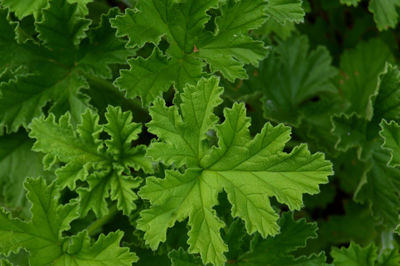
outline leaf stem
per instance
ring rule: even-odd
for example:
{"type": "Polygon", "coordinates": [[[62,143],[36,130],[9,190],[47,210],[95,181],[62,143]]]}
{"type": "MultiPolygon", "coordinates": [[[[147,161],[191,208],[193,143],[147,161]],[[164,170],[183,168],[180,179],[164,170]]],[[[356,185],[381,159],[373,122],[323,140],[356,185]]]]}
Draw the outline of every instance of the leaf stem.
{"type": "Polygon", "coordinates": [[[118,206],[114,205],[109,209],[109,213],[106,215],[98,219],[88,226],[87,230],[89,235],[89,236],[93,236],[94,234],[98,233],[102,226],[104,225],[112,219],[118,211],[117,207],[118,206]]]}

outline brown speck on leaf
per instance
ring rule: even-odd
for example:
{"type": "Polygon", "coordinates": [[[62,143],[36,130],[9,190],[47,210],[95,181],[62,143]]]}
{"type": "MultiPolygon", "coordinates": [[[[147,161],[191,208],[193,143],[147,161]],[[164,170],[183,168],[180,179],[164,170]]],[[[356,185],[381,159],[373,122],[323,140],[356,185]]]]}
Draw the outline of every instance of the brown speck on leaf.
{"type": "Polygon", "coordinates": [[[253,76],[256,77],[260,74],[259,73],[256,69],[253,73],[253,76]]]}
{"type": "Polygon", "coordinates": [[[344,80],[342,79],[340,79],[339,82],[340,84],[344,84],[344,80]]]}
{"type": "Polygon", "coordinates": [[[199,52],[199,51],[196,45],[194,45],[193,52],[195,53],[199,52]]]}
{"type": "Polygon", "coordinates": [[[356,70],[354,73],[355,76],[358,76],[359,74],[358,70],[357,72],[356,70]]]}

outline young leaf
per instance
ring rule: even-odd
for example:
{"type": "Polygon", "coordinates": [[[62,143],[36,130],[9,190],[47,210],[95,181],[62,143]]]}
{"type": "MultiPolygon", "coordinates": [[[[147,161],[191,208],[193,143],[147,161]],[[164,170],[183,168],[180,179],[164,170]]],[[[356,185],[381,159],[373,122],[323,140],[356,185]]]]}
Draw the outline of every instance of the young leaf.
{"type": "Polygon", "coordinates": [[[0,253],[7,255],[11,252],[17,252],[22,248],[27,250],[30,254],[30,265],[70,265],[73,261],[75,265],[85,265],[108,261],[122,265],[129,265],[138,259],[135,254],[129,252],[128,248],[121,248],[119,243],[122,237],[122,232],[111,233],[106,236],[101,235],[95,243],[91,244],[88,235],[86,231],[82,232],[75,236],[69,237],[63,236],[63,232],[69,229],[71,221],[79,217],[77,203],[70,203],[66,205],[62,205],[58,203],[60,195],[54,182],[48,186],[43,179],[28,179],[25,184],[27,191],[28,198],[32,204],[32,221],[25,221],[14,219],[3,209],[0,210],[0,253]]]}
{"type": "Polygon", "coordinates": [[[303,193],[314,194],[319,192],[318,185],[327,182],[327,178],[332,172],[331,164],[320,153],[311,154],[305,145],[296,146],[289,154],[283,151],[286,143],[290,138],[290,129],[282,125],[274,126],[267,123],[259,134],[251,138],[248,128],[250,124],[243,104],[234,104],[232,108],[224,110],[225,121],[221,124],[217,124],[218,120],[212,110],[221,103],[222,90],[218,85],[218,78],[200,79],[197,86],[188,85],[180,96],[182,103],[171,107],[166,107],[162,99],[158,99],[150,110],[152,120],[148,125],[149,131],[158,136],[161,141],[152,144],[147,154],[168,164],[172,164],[176,167],[185,165],[187,169],[183,174],[173,169],[166,171],[166,179],[148,178],[146,184],[140,191],[140,196],[151,201],[151,208],[141,212],[138,228],[144,231],[146,242],[154,249],[166,239],[166,230],[177,222],[189,217],[189,253],[200,253],[203,263],[221,264],[225,262],[224,252],[228,249],[218,232],[225,224],[217,217],[213,207],[218,204],[217,195],[224,189],[232,206],[232,216],[239,217],[245,221],[246,228],[249,233],[259,232],[263,237],[277,234],[279,227],[276,222],[278,216],[269,204],[269,197],[275,196],[279,202],[286,204],[292,210],[301,208],[303,193]],[[205,140],[208,131],[215,128],[219,139],[218,146],[210,147],[205,140]]]}
{"type": "Polygon", "coordinates": [[[207,64],[212,73],[219,72],[229,80],[248,77],[243,64],[251,64],[255,65],[266,56],[267,51],[262,42],[254,40],[247,35],[250,30],[255,29],[262,25],[266,16],[265,10],[267,3],[263,0],[246,0],[236,1],[230,0],[219,4],[217,0],[202,2],[193,0],[178,2],[173,0],[163,1],[146,1],[140,0],[136,6],[137,10],[127,9],[125,16],[119,16],[111,22],[117,29],[118,36],[128,36],[130,46],[142,47],[145,43],[153,43],[157,46],[164,35],[170,45],[163,56],[156,47],[150,57],[145,60],[138,58],[130,60],[131,69],[122,71],[120,78],[116,80],[116,85],[127,92],[127,96],[131,98],[140,96],[144,104],[148,105],[159,95],[173,85],[180,91],[187,84],[196,84],[200,77],[207,74],[202,70],[207,64]],[[206,12],[216,8],[220,9],[221,14],[215,18],[215,27],[214,32],[206,31],[206,24],[210,22],[210,17],[206,12]],[[149,24],[149,18],[153,22],[149,24]],[[144,84],[141,86],[135,84],[144,84]]]}
{"type": "Polygon", "coordinates": [[[97,216],[104,216],[108,211],[106,200],[109,196],[113,200],[117,200],[117,207],[128,215],[135,207],[133,201],[138,198],[132,189],[137,188],[141,182],[140,178],[131,177],[130,167],[136,170],[142,169],[146,171],[151,171],[151,162],[145,159],[143,146],[131,147],[132,141],[136,140],[141,130],[141,125],[132,122],[132,113],[123,111],[118,107],[108,107],[106,113],[107,125],[98,125],[99,116],[88,110],[82,116],[82,123],[78,125],[76,129],[70,124],[70,114],[63,115],[57,123],[53,114],[46,118],[42,117],[34,120],[30,126],[31,131],[30,136],[36,139],[33,150],[47,153],[47,160],[49,156],[67,164],[56,171],[57,177],[57,183],[61,188],[68,187],[74,190],[77,179],[89,182],[89,188],[78,188],[82,215],[86,215],[91,208],[97,216]],[[104,141],[99,136],[103,130],[111,137],[104,141]]]}

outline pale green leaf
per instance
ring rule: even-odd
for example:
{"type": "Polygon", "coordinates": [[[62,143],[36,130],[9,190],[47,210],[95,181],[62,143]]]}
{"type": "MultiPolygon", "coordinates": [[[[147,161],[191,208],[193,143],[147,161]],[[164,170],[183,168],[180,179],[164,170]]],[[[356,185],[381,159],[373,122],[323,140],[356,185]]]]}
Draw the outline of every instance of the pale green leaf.
{"type": "Polygon", "coordinates": [[[152,120],[148,125],[149,131],[158,136],[160,141],[152,144],[148,154],[154,158],[175,167],[186,166],[187,170],[183,174],[173,170],[167,170],[165,179],[148,178],[146,184],[140,191],[140,195],[151,202],[151,208],[142,212],[137,227],[144,231],[146,242],[154,249],[162,242],[166,240],[166,230],[177,222],[189,218],[189,253],[200,253],[203,263],[221,264],[225,262],[224,252],[227,248],[219,233],[225,224],[217,217],[213,207],[218,204],[217,197],[219,192],[225,190],[232,205],[232,216],[239,217],[245,221],[246,228],[249,233],[259,232],[263,237],[277,234],[279,227],[276,222],[278,216],[269,204],[269,197],[276,197],[278,201],[287,205],[292,209],[299,209],[302,205],[302,197],[303,193],[314,194],[319,192],[318,184],[327,183],[327,176],[332,173],[331,164],[324,159],[323,154],[310,154],[305,145],[297,146],[289,153],[283,151],[286,143],[290,138],[290,129],[282,125],[274,126],[266,124],[260,133],[252,139],[248,128],[250,124],[243,104],[234,104],[232,108],[224,110],[225,121],[220,125],[213,111],[221,102],[222,89],[217,86],[217,79],[200,80],[197,87],[188,86],[180,96],[181,104],[166,108],[163,100],[157,100],[151,111],[152,120]],[[210,147],[206,140],[206,135],[210,129],[216,130],[219,139],[218,146],[210,147]]]}
{"type": "Polygon", "coordinates": [[[103,216],[109,211],[105,199],[109,197],[117,202],[118,209],[123,210],[125,214],[129,214],[135,207],[133,201],[138,198],[132,190],[140,185],[140,180],[131,176],[130,172],[131,167],[137,170],[142,169],[151,173],[151,162],[144,158],[144,150],[143,146],[132,147],[132,142],[137,139],[141,129],[140,125],[132,122],[132,113],[123,111],[118,107],[109,106],[105,115],[108,124],[99,125],[99,115],[88,110],[82,116],[82,122],[75,129],[70,122],[70,117],[68,113],[56,121],[54,115],[44,118],[34,119],[30,126],[31,130],[30,137],[37,139],[33,150],[45,153],[49,156],[53,157],[66,164],[63,168],[57,170],[57,183],[62,187],[68,187],[74,190],[77,180],[88,181],[89,188],[78,188],[81,199],[81,210],[83,216],[91,209],[99,216],[103,216]],[[110,136],[105,140],[100,138],[101,132],[105,132],[110,136]]]}

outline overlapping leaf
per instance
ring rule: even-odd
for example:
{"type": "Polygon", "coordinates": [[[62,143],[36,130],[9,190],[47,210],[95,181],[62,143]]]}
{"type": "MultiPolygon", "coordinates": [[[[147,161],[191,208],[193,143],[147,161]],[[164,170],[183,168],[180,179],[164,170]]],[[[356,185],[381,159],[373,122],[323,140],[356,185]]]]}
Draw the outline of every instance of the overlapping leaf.
{"type": "Polygon", "coordinates": [[[296,257],[290,253],[305,246],[308,239],[316,238],[316,233],[317,227],[315,223],[308,223],[304,220],[295,221],[291,213],[285,213],[278,222],[282,232],[274,237],[269,237],[266,239],[260,239],[258,236],[253,238],[250,251],[241,255],[237,260],[237,265],[280,265],[293,265],[316,264],[324,264],[326,259],[325,255],[323,253],[317,254],[313,254],[307,258],[306,256],[296,257]]]}
{"type": "MultiPolygon", "coordinates": [[[[400,6],[400,0],[390,0],[384,1],[374,0],[370,0],[368,8],[371,13],[373,13],[374,19],[378,29],[382,31],[382,30],[386,30],[389,28],[395,28],[398,23],[398,19],[399,15],[397,10],[400,6]]],[[[351,6],[357,6],[361,0],[340,0],[341,3],[351,6]]]]}
{"type": "MultiPolygon", "coordinates": [[[[165,38],[170,45],[164,54],[156,47],[151,55],[145,59],[139,57],[130,61],[131,69],[121,72],[121,76],[116,83],[122,90],[126,90],[128,97],[141,96],[143,103],[148,104],[164,91],[168,90],[172,84],[180,91],[187,83],[195,84],[201,76],[207,75],[204,69],[208,64],[211,73],[219,72],[226,78],[231,81],[237,78],[247,78],[243,64],[251,64],[255,65],[266,56],[267,51],[262,42],[255,40],[248,36],[248,32],[262,25],[267,15],[266,12],[267,2],[263,0],[255,0],[227,1],[223,4],[216,0],[202,2],[193,0],[176,2],[172,0],[164,1],[157,0],[155,1],[138,1],[136,10],[128,9],[124,16],[117,17],[113,22],[118,31],[119,36],[128,36],[130,46],[136,46],[141,47],[145,44],[150,42],[158,45],[161,39],[165,38]],[[211,17],[206,13],[213,9],[219,9],[220,15],[210,21],[211,17]],[[215,22],[214,28],[210,32],[209,27],[215,22]]],[[[278,14],[270,10],[280,18],[286,11],[275,0],[276,9],[283,11],[278,14]]]]}
{"type": "Polygon", "coordinates": [[[42,157],[41,155],[32,151],[31,150],[33,142],[22,132],[0,137],[0,185],[1,189],[0,196],[2,205],[4,204],[7,208],[23,216],[28,216],[28,205],[25,196],[25,191],[22,189],[24,181],[26,177],[36,177],[44,173],[41,161],[42,157]],[[23,167],[20,165],[24,162],[30,162],[23,167]]]}
{"type": "Polygon", "coordinates": [[[89,88],[85,76],[89,74],[101,78],[109,78],[111,74],[108,64],[124,63],[127,56],[133,54],[132,50],[125,48],[125,42],[114,37],[115,31],[110,26],[108,20],[118,14],[117,9],[111,9],[106,15],[102,16],[102,21],[99,26],[88,30],[90,20],[85,19],[78,11],[76,4],[71,5],[65,0],[51,1],[49,6],[43,10],[41,18],[36,20],[35,25],[38,35],[39,41],[17,42],[15,30],[19,23],[10,21],[7,11],[3,9],[0,10],[0,58],[0,73],[7,69],[14,70],[23,66],[23,71],[8,82],[0,84],[0,124],[1,132],[4,128],[9,132],[16,132],[20,126],[26,127],[33,118],[40,115],[44,106],[49,105],[51,111],[57,114],[62,114],[66,111],[70,111],[75,121],[79,121],[80,115],[89,105],[87,96],[82,93],[82,89],[89,88]],[[98,42],[101,37],[103,42],[98,42]]]}
{"type": "Polygon", "coordinates": [[[87,110],[82,116],[82,122],[75,128],[71,125],[69,113],[62,116],[57,123],[53,114],[46,118],[42,117],[34,120],[30,126],[31,131],[30,136],[36,139],[33,149],[47,154],[46,161],[52,162],[57,159],[66,165],[57,170],[57,182],[61,188],[68,187],[75,190],[77,180],[88,181],[89,187],[78,188],[82,216],[92,209],[98,217],[107,214],[108,210],[106,198],[110,198],[117,201],[117,207],[128,215],[135,207],[134,201],[137,197],[133,189],[139,186],[141,180],[131,176],[131,168],[137,170],[142,169],[146,171],[151,171],[151,163],[144,158],[144,145],[132,147],[132,141],[136,140],[141,130],[141,125],[132,122],[132,114],[128,112],[122,112],[119,107],[108,107],[106,114],[107,124],[99,125],[99,115],[87,110]],[[110,137],[106,140],[101,139],[100,135],[104,130],[110,137]]]}
{"type": "MultiPolygon", "coordinates": [[[[269,265],[273,266],[286,265],[321,265],[325,263],[326,259],[325,255],[322,253],[309,256],[301,256],[297,257],[292,254],[295,250],[304,247],[308,239],[316,238],[316,233],[317,227],[315,223],[308,223],[303,219],[295,221],[291,213],[286,213],[279,219],[279,225],[282,231],[274,237],[270,237],[263,239],[257,235],[252,238],[250,245],[249,250],[238,253],[233,256],[229,257],[229,264],[236,265],[269,265]]],[[[188,253],[181,249],[168,253],[173,265],[202,265],[201,260],[197,257],[188,253]]],[[[232,243],[240,242],[240,237],[236,234],[232,236],[232,243]]],[[[245,235],[244,231],[239,231],[239,234],[245,235]]],[[[236,226],[233,222],[231,226],[236,226]]]]}
{"type": "Polygon", "coordinates": [[[310,104],[313,97],[320,96],[327,92],[335,92],[336,90],[332,82],[334,77],[337,75],[337,71],[331,64],[331,58],[328,51],[323,47],[319,47],[313,51],[309,51],[309,44],[306,36],[294,36],[282,42],[275,49],[273,54],[263,61],[259,68],[255,70],[249,80],[244,82],[245,86],[249,87],[254,91],[261,91],[265,96],[263,100],[263,106],[267,117],[276,121],[286,121],[297,126],[304,117],[306,109],[310,104]]]}
{"type": "Polygon", "coordinates": [[[30,265],[105,265],[109,264],[130,265],[138,259],[135,254],[131,253],[127,248],[120,247],[120,243],[123,233],[119,231],[114,233],[110,233],[106,236],[102,234],[94,244],[90,243],[90,239],[86,231],[70,237],[63,236],[63,232],[69,230],[71,221],[79,217],[78,208],[78,203],[70,203],[66,205],[62,205],[58,203],[60,195],[54,182],[48,186],[43,179],[28,179],[25,185],[28,192],[28,198],[32,204],[32,219],[29,221],[24,221],[12,218],[10,214],[3,209],[0,210],[0,253],[5,254],[12,252],[16,252],[22,248],[26,250],[30,253],[30,265]]]}
{"type": "Polygon", "coordinates": [[[225,121],[220,125],[212,110],[221,103],[222,88],[218,87],[218,78],[200,79],[197,86],[188,85],[180,96],[183,103],[178,106],[166,107],[162,99],[158,99],[150,110],[152,120],[148,125],[150,132],[157,135],[161,141],[152,144],[147,154],[154,158],[177,167],[185,165],[187,169],[184,173],[173,170],[167,170],[165,179],[148,178],[146,184],[140,191],[140,196],[151,201],[151,208],[142,212],[137,226],[144,231],[146,242],[154,249],[166,239],[166,230],[177,222],[189,218],[189,253],[200,253],[204,263],[222,264],[225,260],[223,253],[228,250],[218,231],[225,225],[217,216],[212,208],[218,204],[217,195],[225,189],[232,207],[232,216],[244,219],[248,233],[258,232],[264,237],[277,234],[279,227],[276,222],[278,216],[269,204],[269,197],[274,196],[280,202],[288,205],[290,209],[299,209],[302,205],[302,197],[303,193],[314,194],[319,192],[318,184],[327,183],[327,176],[332,173],[331,164],[320,154],[310,154],[305,145],[297,146],[289,153],[283,152],[286,143],[290,138],[290,129],[282,125],[274,126],[266,124],[260,133],[251,138],[248,128],[250,124],[243,104],[234,104],[232,108],[224,110],[225,121]],[[217,130],[218,146],[209,147],[206,140],[207,132],[213,129],[217,130]]]}
{"type": "MultiPolygon", "coordinates": [[[[384,72],[378,77],[378,87],[372,95],[369,95],[370,109],[369,119],[362,117],[355,113],[349,116],[345,115],[337,116],[333,118],[333,133],[338,137],[337,148],[341,150],[346,150],[353,147],[358,148],[358,158],[367,162],[367,166],[365,170],[356,195],[357,199],[362,201],[369,202],[372,211],[378,220],[386,226],[392,228],[398,223],[398,219],[400,199],[398,196],[399,189],[400,169],[388,165],[391,157],[390,152],[382,148],[383,140],[380,135],[383,135],[390,147],[396,140],[389,134],[394,134],[389,128],[385,120],[396,120],[400,118],[399,106],[400,96],[400,72],[398,68],[387,64],[384,72]],[[380,127],[386,128],[379,134],[380,127]]],[[[358,98],[364,98],[360,94],[358,98]]],[[[393,123],[391,128],[396,127],[393,123]]],[[[376,79],[372,77],[369,79],[376,79]]]]}

